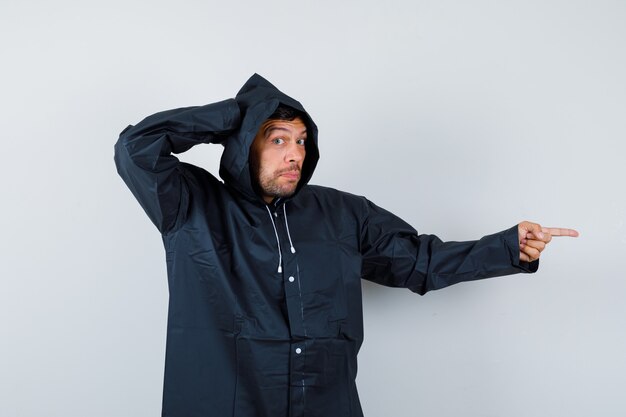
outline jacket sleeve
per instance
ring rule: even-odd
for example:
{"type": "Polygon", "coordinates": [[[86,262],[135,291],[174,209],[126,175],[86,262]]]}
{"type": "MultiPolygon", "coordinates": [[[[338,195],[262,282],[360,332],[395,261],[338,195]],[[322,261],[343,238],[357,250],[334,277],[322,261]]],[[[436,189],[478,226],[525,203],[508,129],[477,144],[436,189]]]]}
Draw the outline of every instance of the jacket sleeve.
{"type": "Polygon", "coordinates": [[[429,291],[440,289],[461,282],[525,272],[535,272],[538,268],[538,260],[530,263],[519,260],[518,225],[498,233],[486,236],[477,241],[455,242],[442,242],[437,236],[424,234],[418,235],[414,228],[393,214],[368,202],[368,214],[361,231],[362,277],[369,280],[386,286],[407,288],[422,295],[429,291]]]}
{"type": "Polygon", "coordinates": [[[115,145],[115,154],[114,158],[118,172],[157,228],[164,234],[173,229],[184,220],[189,200],[189,192],[180,161],[173,154],[182,153],[199,143],[219,143],[225,140],[240,124],[239,108],[233,99],[201,106],[182,108],[161,112],[148,117],[135,126],[131,125],[121,132],[119,139],[115,145]]]}

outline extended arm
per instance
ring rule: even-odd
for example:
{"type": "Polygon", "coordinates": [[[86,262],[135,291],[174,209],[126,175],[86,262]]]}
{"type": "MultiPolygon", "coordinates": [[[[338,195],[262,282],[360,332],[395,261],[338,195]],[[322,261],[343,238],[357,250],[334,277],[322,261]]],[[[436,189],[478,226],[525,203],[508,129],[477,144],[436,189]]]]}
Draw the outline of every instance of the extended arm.
{"type": "Polygon", "coordinates": [[[421,294],[446,287],[459,282],[474,280],[523,272],[536,272],[539,261],[527,262],[520,260],[518,230],[517,225],[502,232],[486,236],[477,241],[457,242],[443,242],[437,236],[424,234],[418,235],[415,229],[396,216],[369,202],[367,219],[361,231],[361,252],[363,256],[362,277],[387,286],[408,288],[412,291],[421,294]]]}
{"type": "Polygon", "coordinates": [[[200,143],[219,143],[226,139],[228,135],[238,128],[240,123],[239,108],[233,99],[202,106],[183,108],[161,112],[148,117],[135,126],[128,126],[121,134],[115,146],[115,161],[118,172],[144,209],[152,221],[162,233],[166,233],[174,228],[182,220],[187,207],[189,192],[178,159],[171,154],[181,153],[200,143]]]}
{"type": "Polygon", "coordinates": [[[535,272],[538,267],[538,261],[532,262],[519,261],[518,225],[502,232],[486,236],[477,241],[457,242],[443,242],[437,236],[424,234],[418,235],[414,228],[393,214],[370,203],[368,217],[361,233],[363,261],[362,273],[364,278],[387,286],[408,288],[412,291],[421,294],[446,287],[459,282],[474,280],[523,272],[535,272]]]}

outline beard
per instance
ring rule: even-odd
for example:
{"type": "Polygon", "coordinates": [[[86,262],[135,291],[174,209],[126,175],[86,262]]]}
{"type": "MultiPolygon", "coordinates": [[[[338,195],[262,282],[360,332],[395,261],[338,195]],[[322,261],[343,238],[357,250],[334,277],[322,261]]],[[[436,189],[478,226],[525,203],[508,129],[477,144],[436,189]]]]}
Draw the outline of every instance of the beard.
{"type": "Polygon", "coordinates": [[[271,171],[258,167],[253,167],[257,183],[264,196],[269,196],[274,198],[278,197],[283,198],[293,195],[300,180],[301,171],[297,165],[293,164],[288,168],[276,171],[271,171]],[[280,176],[289,172],[297,173],[298,177],[297,181],[290,181],[280,176]]]}

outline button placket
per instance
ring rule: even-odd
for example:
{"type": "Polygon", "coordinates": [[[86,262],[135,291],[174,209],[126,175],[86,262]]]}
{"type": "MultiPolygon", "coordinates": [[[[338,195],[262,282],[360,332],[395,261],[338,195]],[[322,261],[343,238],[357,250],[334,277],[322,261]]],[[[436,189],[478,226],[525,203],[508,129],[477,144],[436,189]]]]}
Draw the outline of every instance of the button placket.
{"type": "Polygon", "coordinates": [[[275,210],[277,220],[276,225],[282,251],[283,271],[282,277],[286,300],[288,317],[291,334],[298,337],[306,336],[306,331],[304,327],[304,319],[302,297],[299,281],[299,274],[297,260],[297,254],[289,250],[289,245],[287,237],[287,232],[282,213],[282,210],[275,210]]]}

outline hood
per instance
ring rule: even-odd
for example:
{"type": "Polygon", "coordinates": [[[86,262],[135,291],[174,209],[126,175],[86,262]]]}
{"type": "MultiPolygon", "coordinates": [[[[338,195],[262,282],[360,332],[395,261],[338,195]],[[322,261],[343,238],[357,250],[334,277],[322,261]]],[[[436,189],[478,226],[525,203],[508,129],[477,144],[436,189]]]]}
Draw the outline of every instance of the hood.
{"type": "Polygon", "coordinates": [[[225,147],[221,160],[219,173],[225,184],[235,189],[249,199],[256,201],[263,201],[260,195],[256,193],[249,167],[249,156],[250,148],[261,125],[277,108],[281,104],[289,106],[305,113],[306,117],[305,123],[307,128],[306,155],[303,164],[300,181],[296,190],[294,196],[307,184],[313,174],[319,158],[317,127],[302,105],[297,101],[283,93],[263,77],[255,73],[243,86],[234,98],[239,106],[241,125],[223,144],[225,147]]]}

